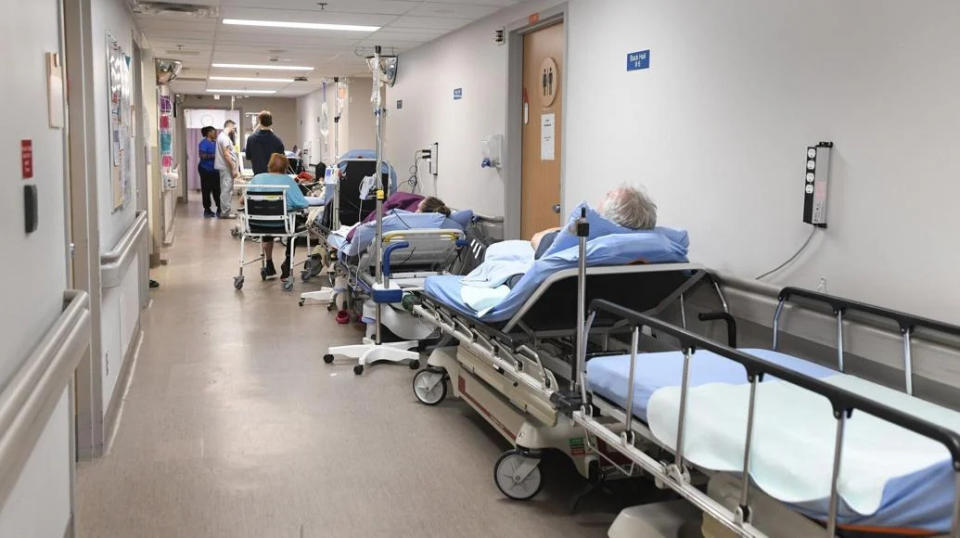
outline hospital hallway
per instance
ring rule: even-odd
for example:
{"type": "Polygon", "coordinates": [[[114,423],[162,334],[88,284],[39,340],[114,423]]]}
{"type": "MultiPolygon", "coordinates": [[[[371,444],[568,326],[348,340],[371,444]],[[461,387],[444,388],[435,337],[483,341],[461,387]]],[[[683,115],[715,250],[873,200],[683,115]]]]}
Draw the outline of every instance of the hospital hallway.
{"type": "Polygon", "coordinates": [[[543,492],[529,502],[510,501],[495,488],[492,469],[497,457],[510,446],[478,415],[456,399],[431,408],[418,403],[411,390],[412,371],[405,365],[377,364],[355,377],[352,361],[341,357],[328,366],[321,358],[327,346],[355,342],[361,335],[353,325],[338,325],[323,305],[297,306],[298,292],[319,287],[319,279],[297,283],[292,294],[282,290],[278,280],[261,282],[253,265],[242,292],[232,288],[239,242],[227,233],[234,221],[203,218],[199,201],[193,193],[191,201],[178,207],[176,245],[168,251],[169,263],[150,274],[160,283],[143,315],[144,336],[112,442],[102,458],[77,464],[76,531],[81,538],[136,536],[300,537],[381,536],[603,536],[618,508],[601,494],[589,498],[577,516],[567,516],[568,502],[585,484],[567,460],[548,461],[543,492]]]}

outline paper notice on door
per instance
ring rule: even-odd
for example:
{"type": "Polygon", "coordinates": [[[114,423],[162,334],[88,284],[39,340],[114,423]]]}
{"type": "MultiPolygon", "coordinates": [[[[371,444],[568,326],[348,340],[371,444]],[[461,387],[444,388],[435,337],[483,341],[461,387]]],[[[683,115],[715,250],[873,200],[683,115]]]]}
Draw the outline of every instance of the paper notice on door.
{"type": "Polygon", "coordinates": [[[551,161],[555,159],[555,113],[541,114],[541,160],[549,160],[551,161]]]}

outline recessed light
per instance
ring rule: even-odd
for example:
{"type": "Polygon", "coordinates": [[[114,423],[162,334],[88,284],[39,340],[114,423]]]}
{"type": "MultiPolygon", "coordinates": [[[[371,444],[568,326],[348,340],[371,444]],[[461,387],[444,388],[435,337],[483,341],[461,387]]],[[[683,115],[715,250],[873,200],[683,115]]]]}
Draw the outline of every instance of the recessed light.
{"type": "Polygon", "coordinates": [[[311,71],[315,69],[313,67],[301,66],[269,65],[245,64],[213,63],[211,67],[222,68],[245,69],[281,70],[304,71],[311,71]]]}
{"type": "Polygon", "coordinates": [[[344,31],[367,32],[375,32],[381,28],[378,26],[354,25],[342,24],[320,23],[315,23],[284,21],[255,20],[243,19],[224,19],[222,23],[230,25],[237,25],[267,27],[301,29],[344,31]]]}
{"type": "Polygon", "coordinates": [[[289,83],[293,82],[294,78],[272,78],[250,77],[215,76],[209,76],[208,80],[229,81],[270,82],[289,83]]]}
{"type": "Polygon", "coordinates": [[[276,90],[259,90],[237,89],[207,89],[206,92],[211,93],[218,93],[216,94],[225,93],[250,94],[272,94],[276,93],[276,90]]]}

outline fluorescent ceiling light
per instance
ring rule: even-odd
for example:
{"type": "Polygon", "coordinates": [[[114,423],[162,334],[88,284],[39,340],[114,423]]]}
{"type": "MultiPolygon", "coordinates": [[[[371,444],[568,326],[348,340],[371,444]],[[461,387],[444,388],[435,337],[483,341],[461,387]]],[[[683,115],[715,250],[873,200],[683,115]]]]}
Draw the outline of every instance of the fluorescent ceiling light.
{"type": "Polygon", "coordinates": [[[351,25],[345,24],[315,23],[278,21],[238,19],[224,19],[222,23],[230,25],[237,25],[267,27],[282,28],[325,30],[367,32],[374,32],[380,29],[380,26],[351,25]]]}
{"type": "Polygon", "coordinates": [[[273,65],[241,64],[220,63],[213,63],[211,67],[220,68],[245,69],[276,70],[305,71],[311,71],[315,69],[313,67],[301,66],[273,65]]]}
{"type": "Polygon", "coordinates": [[[290,83],[294,82],[294,79],[290,78],[271,78],[249,77],[218,76],[209,76],[208,80],[227,81],[234,81],[267,82],[290,83]]]}
{"type": "Polygon", "coordinates": [[[211,93],[228,93],[251,94],[272,94],[276,93],[276,90],[258,90],[236,89],[207,89],[206,92],[211,93]]]}

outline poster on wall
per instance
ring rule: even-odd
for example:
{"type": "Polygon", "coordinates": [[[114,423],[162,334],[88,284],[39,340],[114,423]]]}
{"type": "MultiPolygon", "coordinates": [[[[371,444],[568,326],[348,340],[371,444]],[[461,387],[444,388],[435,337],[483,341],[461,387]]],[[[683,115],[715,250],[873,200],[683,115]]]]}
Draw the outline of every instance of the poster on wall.
{"type": "Polygon", "coordinates": [[[126,55],[119,43],[108,33],[106,37],[107,45],[108,102],[110,141],[110,151],[113,206],[114,211],[121,209],[131,197],[132,182],[131,181],[134,131],[132,127],[132,86],[130,68],[131,57],[126,55]]]}
{"type": "Polygon", "coordinates": [[[158,136],[161,171],[165,180],[162,187],[166,190],[172,190],[176,188],[176,182],[177,174],[173,173],[174,165],[174,117],[174,107],[173,96],[166,84],[158,86],[158,104],[159,112],[158,116],[159,130],[158,136]]]}

